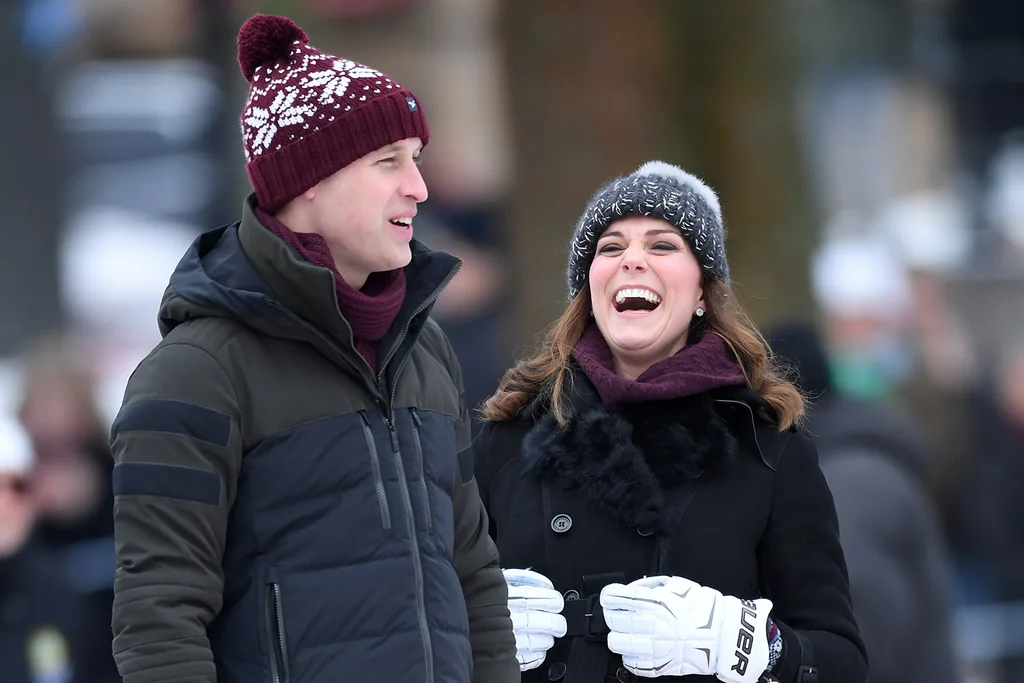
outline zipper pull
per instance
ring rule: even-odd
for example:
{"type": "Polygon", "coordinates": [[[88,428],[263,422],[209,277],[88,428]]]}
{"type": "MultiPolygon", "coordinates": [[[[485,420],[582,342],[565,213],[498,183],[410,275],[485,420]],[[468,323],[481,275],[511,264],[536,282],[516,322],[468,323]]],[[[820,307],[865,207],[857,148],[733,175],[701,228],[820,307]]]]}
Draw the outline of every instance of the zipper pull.
{"type": "Polygon", "coordinates": [[[386,421],[390,434],[392,447],[394,453],[399,453],[399,446],[397,432],[393,420],[389,417],[386,421]]]}
{"type": "Polygon", "coordinates": [[[415,423],[418,428],[422,428],[422,422],[418,415],[416,408],[410,408],[410,412],[413,419],[415,423]]]}

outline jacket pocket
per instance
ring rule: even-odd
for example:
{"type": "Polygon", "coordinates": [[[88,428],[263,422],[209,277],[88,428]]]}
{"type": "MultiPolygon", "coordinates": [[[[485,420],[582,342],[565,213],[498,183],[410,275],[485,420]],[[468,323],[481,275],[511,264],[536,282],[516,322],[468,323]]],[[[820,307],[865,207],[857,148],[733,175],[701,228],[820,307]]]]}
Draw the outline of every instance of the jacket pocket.
{"type": "Polygon", "coordinates": [[[369,422],[364,413],[360,412],[359,414],[366,443],[370,457],[375,487],[381,514],[383,529],[391,529],[391,522],[386,493],[381,473],[380,461],[369,422]]]}
{"type": "Polygon", "coordinates": [[[422,426],[422,422],[415,408],[410,408],[410,412],[413,420],[413,433],[415,449],[415,455],[420,476],[420,486],[426,514],[426,520],[429,530],[433,527],[431,515],[431,511],[429,498],[426,481],[426,475],[420,429],[422,426]]]}
{"type": "Polygon", "coordinates": [[[272,569],[265,586],[264,607],[264,615],[267,631],[272,683],[289,683],[290,677],[288,664],[287,649],[284,626],[284,613],[281,587],[272,569]]]}

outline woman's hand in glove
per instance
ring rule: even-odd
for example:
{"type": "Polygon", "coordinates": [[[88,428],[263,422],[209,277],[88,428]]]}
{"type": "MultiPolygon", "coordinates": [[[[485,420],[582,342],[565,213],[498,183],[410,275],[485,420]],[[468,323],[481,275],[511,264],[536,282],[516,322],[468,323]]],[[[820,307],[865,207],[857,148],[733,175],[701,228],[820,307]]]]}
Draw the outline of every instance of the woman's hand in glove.
{"type": "Polygon", "coordinates": [[[513,569],[504,569],[503,573],[508,585],[508,604],[516,640],[517,658],[522,672],[538,667],[544,660],[547,652],[554,644],[554,639],[565,635],[567,626],[565,618],[560,614],[564,606],[563,596],[555,590],[551,581],[541,574],[529,570],[513,569]]]}
{"type": "Polygon", "coordinates": [[[696,675],[714,675],[728,683],[755,683],[769,666],[769,648],[766,630],[771,601],[764,599],[751,601],[729,596],[681,577],[658,576],[638,580],[628,585],[610,584],[601,591],[600,601],[609,630],[608,648],[622,657],[624,666],[636,675],[646,677],[696,675]]]}

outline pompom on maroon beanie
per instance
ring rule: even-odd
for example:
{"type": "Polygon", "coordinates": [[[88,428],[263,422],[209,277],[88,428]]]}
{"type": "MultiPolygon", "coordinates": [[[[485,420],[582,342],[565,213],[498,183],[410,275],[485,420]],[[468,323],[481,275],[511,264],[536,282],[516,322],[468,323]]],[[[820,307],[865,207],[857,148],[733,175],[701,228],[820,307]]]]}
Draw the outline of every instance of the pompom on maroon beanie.
{"type": "Polygon", "coordinates": [[[416,96],[381,72],[348,59],[328,55],[308,45],[306,33],[287,17],[258,14],[243,23],[237,39],[240,70],[250,84],[249,96],[240,120],[247,173],[255,191],[259,207],[271,214],[324,179],[368,153],[407,138],[419,137],[425,146],[430,138],[427,122],[416,96]]]}

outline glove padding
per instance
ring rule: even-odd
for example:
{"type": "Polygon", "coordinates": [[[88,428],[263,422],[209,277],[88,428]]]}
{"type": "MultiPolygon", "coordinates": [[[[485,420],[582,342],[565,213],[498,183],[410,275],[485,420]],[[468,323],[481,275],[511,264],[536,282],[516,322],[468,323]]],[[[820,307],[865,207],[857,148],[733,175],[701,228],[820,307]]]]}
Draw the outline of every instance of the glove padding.
{"type": "Polygon", "coordinates": [[[563,596],[555,590],[551,581],[541,574],[529,570],[513,569],[502,569],[508,588],[508,606],[511,616],[516,642],[516,656],[522,672],[539,667],[546,657],[546,653],[554,644],[554,638],[565,636],[567,628],[566,620],[560,613],[564,606],[563,596]]]}
{"type": "Polygon", "coordinates": [[[741,600],[681,577],[658,576],[638,580],[628,585],[610,584],[601,591],[600,602],[610,631],[607,642],[610,650],[622,656],[624,666],[638,676],[651,678],[661,676],[713,675],[728,683],[756,683],[769,666],[769,646],[766,632],[768,615],[773,605],[769,599],[741,600]]]}

